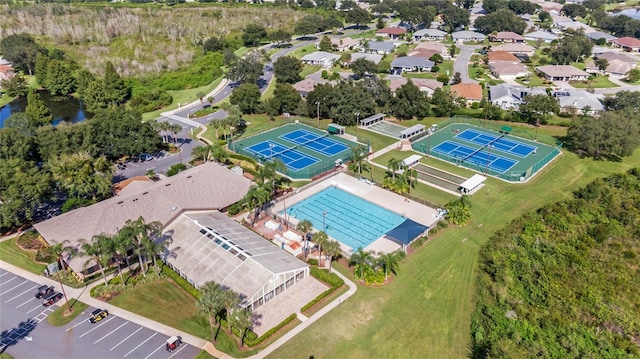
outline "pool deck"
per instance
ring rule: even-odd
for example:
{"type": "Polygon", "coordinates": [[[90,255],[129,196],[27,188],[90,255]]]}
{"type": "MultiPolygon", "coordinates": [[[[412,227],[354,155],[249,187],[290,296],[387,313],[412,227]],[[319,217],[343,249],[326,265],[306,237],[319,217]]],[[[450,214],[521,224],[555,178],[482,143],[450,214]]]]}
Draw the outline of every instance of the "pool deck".
{"type": "MultiPolygon", "coordinates": [[[[403,216],[426,226],[432,227],[437,221],[436,217],[437,213],[435,209],[421,204],[417,202],[408,200],[404,197],[375,185],[371,185],[366,182],[343,173],[339,173],[323,180],[304,190],[298,192],[285,200],[278,201],[271,210],[274,213],[278,213],[284,210],[287,206],[291,206],[321,191],[330,186],[335,186],[341,189],[403,216]]],[[[385,252],[391,252],[402,247],[398,244],[382,237],[376,240],[364,249],[385,252]]],[[[295,218],[291,218],[287,217],[291,226],[295,227],[299,221],[295,218]]],[[[341,243],[342,248],[347,253],[351,251],[351,248],[341,243]]]]}

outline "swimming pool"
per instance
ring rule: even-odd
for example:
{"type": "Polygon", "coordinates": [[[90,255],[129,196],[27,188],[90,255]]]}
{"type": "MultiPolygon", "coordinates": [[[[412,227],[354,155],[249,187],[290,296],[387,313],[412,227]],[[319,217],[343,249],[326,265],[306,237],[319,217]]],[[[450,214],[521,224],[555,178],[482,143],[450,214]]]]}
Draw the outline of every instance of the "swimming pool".
{"type": "Polygon", "coordinates": [[[402,223],[405,219],[404,217],[336,187],[329,187],[287,208],[288,215],[299,220],[308,219],[312,222],[315,229],[321,230],[323,223],[323,212],[327,212],[324,216],[325,231],[328,235],[355,250],[360,247],[365,248],[374,241],[402,223]]]}

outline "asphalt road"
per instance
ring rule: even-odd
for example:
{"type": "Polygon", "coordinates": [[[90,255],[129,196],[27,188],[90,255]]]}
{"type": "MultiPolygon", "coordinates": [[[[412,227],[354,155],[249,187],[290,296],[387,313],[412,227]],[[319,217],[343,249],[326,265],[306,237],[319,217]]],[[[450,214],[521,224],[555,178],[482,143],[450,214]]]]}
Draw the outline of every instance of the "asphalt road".
{"type": "Polygon", "coordinates": [[[475,45],[459,45],[455,44],[461,51],[457,56],[456,60],[455,58],[453,69],[454,73],[449,75],[451,79],[455,73],[458,72],[460,73],[462,82],[465,83],[478,83],[478,81],[470,79],[468,73],[468,65],[471,57],[475,50],[481,46],[475,45]]]}
{"type": "Polygon", "coordinates": [[[184,343],[170,354],[165,349],[165,342],[169,337],[151,329],[130,322],[123,318],[112,315],[93,325],[88,320],[90,314],[95,308],[90,307],[64,327],[52,327],[45,318],[59,305],[64,305],[64,298],[52,307],[44,307],[34,295],[39,284],[4,270],[0,271],[0,327],[2,331],[2,349],[15,358],[44,358],[49,359],[90,358],[126,358],[139,359],[162,358],[195,358],[201,350],[184,343]]]}

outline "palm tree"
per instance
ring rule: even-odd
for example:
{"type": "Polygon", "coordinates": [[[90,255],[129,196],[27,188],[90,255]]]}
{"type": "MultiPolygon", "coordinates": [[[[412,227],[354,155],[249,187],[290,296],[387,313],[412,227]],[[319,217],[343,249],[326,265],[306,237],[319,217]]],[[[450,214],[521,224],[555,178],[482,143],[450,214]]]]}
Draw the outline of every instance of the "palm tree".
{"type": "Polygon", "coordinates": [[[221,293],[221,301],[225,310],[226,314],[227,321],[229,325],[229,330],[231,330],[230,321],[231,315],[231,311],[239,306],[241,302],[240,295],[231,289],[224,287],[221,293]]]}
{"type": "Polygon", "coordinates": [[[240,334],[239,339],[239,348],[242,348],[244,345],[244,340],[246,336],[248,330],[252,329],[253,323],[253,317],[252,312],[244,308],[236,308],[231,311],[231,316],[227,318],[230,328],[237,329],[240,334]]]}
{"type": "Polygon", "coordinates": [[[219,140],[219,136],[218,129],[221,125],[222,124],[221,119],[214,119],[209,123],[209,127],[213,127],[215,129],[215,133],[216,137],[215,136],[216,142],[215,140],[216,144],[219,140]]]}
{"type": "Polygon", "coordinates": [[[275,190],[275,182],[278,175],[277,173],[279,170],[282,172],[286,171],[286,166],[282,160],[278,159],[272,159],[272,160],[264,164],[264,168],[268,177],[271,181],[271,189],[272,195],[275,190]]]}
{"type": "Polygon", "coordinates": [[[408,182],[408,191],[410,194],[410,189],[414,187],[415,187],[415,183],[417,180],[417,172],[415,169],[411,168],[406,168],[403,174],[405,181],[408,182]]]}
{"type": "Polygon", "coordinates": [[[322,247],[328,240],[328,236],[324,231],[320,231],[315,233],[314,233],[312,237],[312,241],[319,247],[319,255],[318,266],[321,267],[322,265],[322,247]]]}
{"type": "Polygon", "coordinates": [[[356,172],[361,176],[363,170],[369,171],[369,164],[366,160],[366,155],[364,147],[359,145],[352,148],[352,159],[349,165],[349,170],[356,172]]]}
{"type": "Polygon", "coordinates": [[[134,235],[135,249],[143,276],[146,276],[145,269],[142,259],[145,243],[159,235],[160,229],[162,228],[162,224],[158,221],[147,223],[141,215],[136,221],[128,220],[125,225],[131,227],[133,235],[134,235]]]}
{"type": "Polygon", "coordinates": [[[208,317],[212,336],[212,341],[215,342],[214,327],[218,322],[217,319],[221,311],[225,308],[222,295],[224,289],[218,284],[209,280],[200,289],[202,296],[197,302],[197,306],[200,314],[206,315],[208,317]]]}
{"type": "Polygon", "coordinates": [[[313,226],[312,222],[308,219],[302,219],[298,224],[296,228],[300,232],[304,233],[305,246],[304,251],[304,258],[306,262],[308,251],[308,241],[307,236],[313,227],[313,226]]]}
{"type": "Polygon", "coordinates": [[[385,273],[385,281],[387,280],[389,271],[390,272],[395,275],[397,275],[399,268],[399,261],[406,257],[406,253],[400,250],[391,253],[387,253],[379,252],[376,261],[377,265],[383,269],[385,273]]]}
{"type": "Polygon", "coordinates": [[[177,142],[177,135],[181,130],[182,132],[182,126],[181,126],[178,124],[170,124],[169,126],[169,130],[173,135],[173,140],[175,145],[177,142]]]}
{"type": "Polygon", "coordinates": [[[328,240],[324,245],[324,250],[326,254],[329,258],[329,272],[331,273],[332,269],[331,265],[333,257],[335,257],[339,256],[342,252],[340,245],[338,241],[334,241],[328,240]]]}
{"type": "Polygon", "coordinates": [[[354,266],[354,276],[357,278],[362,278],[367,268],[371,268],[373,265],[373,251],[366,251],[360,246],[357,251],[350,256],[349,263],[350,266],[354,266]]]}
{"type": "Polygon", "coordinates": [[[150,239],[144,242],[143,241],[143,246],[144,250],[147,255],[151,256],[153,264],[154,267],[157,268],[157,258],[158,254],[160,254],[164,253],[164,249],[165,249],[164,245],[161,243],[156,242],[156,240],[152,238],[150,238],[150,239]]]}
{"type": "Polygon", "coordinates": [[[402,162],[394,157],[393,157],[388,160],[387,167],[391,174],[393,179],[395,180],[396,171],[399,170],[401,163],[402,162]]]}
{"type": "MultiPolygon", "coordinates": [[[[72,257],[78,253],[77,247],[68,246],[69,240],[64,240],[64,241],[48,247],[47,252],[56,258],[57,263],[62,270],[66,270],[66,262],[70,260],[72,257]],[[66,261],[64,258],[66,255],[66,261]]],[[[60,271],[57,271],[56,274],[64,296],[68,311],[71,312],[71,307],[69,303],[63,283],[60,276],[60,271]]]]}
{"type": "MultiPolygon", "coordinates": [[[[117,242],[119,236],[116,235],[108,238],[110,239],[103,241],[103,250],[106,257],[114,259],[114,263],[116,264],[119,276],[123,285],[125,284],[125,281],[122,272],[120,264],[121,260],[120,256],[122,256],[122,252],[120,252],[120,248],[117,242]]],[[[126,250],[125,248],[124,256],[126,256],[126,250]]]]}
{"type": "Polygon", "coordinates": [[[255,222],[260,212],[259,209],[260,208],[269,201],[269,192],[265,189],[259,186],[252,186],[244,197],[244,201],[248,204],[250,213],[255,210],[254,217],[252,220],[252,226],[255,222]]]}
{"type": "Polygon", "coordinates": [[[101,272],[105,285],[109,285],[108,284],[103,266],[108,263],[105,248],[105,241],[111,241],[111,237],[105,234],[100,234],[98,235],[94,235],[91,240],[91,244],[83,240],[82,239],[81,248],[81,253],[90,257],[91,258],[84,263],[85,268],[89,263],[95,262],[98,266],[101,272]]]}

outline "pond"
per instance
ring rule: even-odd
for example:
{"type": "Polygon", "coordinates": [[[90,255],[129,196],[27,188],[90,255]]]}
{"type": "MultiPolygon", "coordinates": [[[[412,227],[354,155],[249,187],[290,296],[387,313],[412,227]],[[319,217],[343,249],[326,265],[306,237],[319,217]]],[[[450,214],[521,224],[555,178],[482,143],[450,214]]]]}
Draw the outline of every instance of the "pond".
{"type": "MultiPolygon", "coordinates": [[[[64,122],[74,123],[81,122],[88,118],[92,118],[92,114],[85,111],[80,100],[72,97],[56,97],[52,96],[47,92],[41,90],[40,95],[45,104],[51,111],[54,117],[54,125],[64,122]]],[[[24,111],[27,104],[26,98],[19,97],[10,103],[0,108],[0,128],[4,127],[4,123],[11,115],[11,114],[24,111]]]]}

